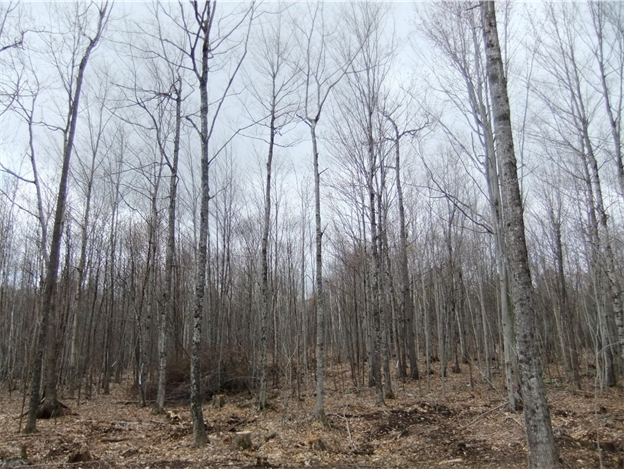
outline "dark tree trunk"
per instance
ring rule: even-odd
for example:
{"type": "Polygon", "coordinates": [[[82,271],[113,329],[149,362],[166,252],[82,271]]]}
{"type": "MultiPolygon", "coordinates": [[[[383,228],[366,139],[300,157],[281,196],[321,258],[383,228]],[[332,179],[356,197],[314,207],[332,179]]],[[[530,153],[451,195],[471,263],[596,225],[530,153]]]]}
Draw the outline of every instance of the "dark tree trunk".
{"type": "Polygon", "coordinates": [[[275,125],[276,121],[275,82],[273,82],[273,91],[271,107],[269,146],[266,168],[265,204],[264,211],[263,228],[261,244],[261,273],[262,277],[261,290],[261,328],[260,333],[261,353],[260,388],[258,400],[259,409],[265,409],[267,405],[267,358],[268,324],[270,301],[268,255],[268,243],[271,212],[271,181],[272,163],[274,150],[276,129],[275,125]]]}
{"type": "Polygon", "coordinates": [[[381,301],[380,278],[381,264],[379,251],[378,247],[379,239],[376,210],[376,198],[380,195],[376,194],[374,181],[377,164],[372,131],[372,113],[368,121],[368,167],[367,181],[369,201],[371,241],[372,267],[371,306],[371,323],[372,333],[371,356],[372,376],[376,390],[376,405],[385,405],[384,399],[381,366],[382,331],[381,320],[381,301]]]}
{"type": "Polygon", "coordinates": [[[412,298],[411,285],[409,275],[407,250],[408,244],[408,237],[405,219],[405,209],[404,205],[400,169],[400,135],[397,126],[392,122],[395,132],[395,163],[397,195],[398,199],[400,238],[399,255],[400,273],[401,279],[400,314],[401,320],[405,328],[405,338],[410,367],[410,377],[413,379],[419,379],[419,374],[416,353],[414,343],[413,327],[414,313],[414,304],[412,298]]]}
{"type": "Polygon", "coordinates": [[[95,37],[89,41],[83,56],[80,61],[76,77],[74,93],[70,98],[70,112],[68,116],[64,142],[62,168],[56,204],[50,251],[43,288],[42,305],[39,320],[39,328],[36,340],[35,353],[31,375],[30,396],[27,424],[24,430],[26,434],[36,432],[36,422],[40,400],[40,387],[43,364],[44,351],[47,347],[47,360],[45,382],[45,399],[39,415],[53,416],[61,411],[61,407],[57,399],[57,367],[58,359],[55,322],[51,320],[55,313],[55,294],[60,260],[63,225],[67,200],[69,172],[78,118],[79,105],[85,72],[90,55],[100,39],[105,26],[109,4],[105,4],[99,11],[98,24],[95,37]]]}
{"type": "Polygon", "coordinates": [[[178,175],[177,176],[180,142],[181,118],[181,81],[178,77],[175,99],[176,107],[174,145],[172,158],[169,163],[170,171],[169,203],[168,212],[167,243],[165,257],[165,273],[163,293],[163,305],[159,320],[159,337],[158,341],[159,369],[158,388],[155,409],[155,413],[163,413],[166,393],[166,377],[167,355],[166,347],[167,335],[167,318],[174,318],[173,291],[174,259],[175,251],[175,230],[178,175]]]}

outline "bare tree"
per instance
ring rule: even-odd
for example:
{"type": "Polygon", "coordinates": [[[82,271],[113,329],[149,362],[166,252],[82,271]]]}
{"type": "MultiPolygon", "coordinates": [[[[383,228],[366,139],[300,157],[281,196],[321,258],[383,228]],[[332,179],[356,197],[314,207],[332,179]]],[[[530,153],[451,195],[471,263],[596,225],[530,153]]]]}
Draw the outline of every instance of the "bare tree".
{"type": "Polygon", "coordinates": [[[442,2],[432,6],[431,15],[424,23],[426,34],[443,53],[455,73],[447,79],[443,73],[436,74],[436,78],[443,88],[446,95],[466,120],[467,125],[476,137],[465,137],[441,121],[441,126],[450,139],[451,144],[473,161],[485,180],[487,190],[485,194],[489,203],[490,220],[486,230],[492,234],[495,248],[498,275],[499,307],[503,333],[503,348],[507,394],[510,406],[513,410],[518,408],[517,390],[518,378],[513,311],[508,302],[509,293],[508,268],[505,256],[502,230],[503,222],[501,203],[499,172],[496,159],[493,126],[488,95],[488,88],[483,55],[483,46],[478,34],[480,20],[477,9],[467,8],[465,4],[450,2],[442,2]],[[464,87],[461,93],[456,90],[457,77],[464,87]],[[467,144],[468,138],[478,140],[479,146],[467,144]]]}
{"type": "Polygon", "coordinates": [[[298,24],[302,37],[302,42],[300,46],[303,50],[302,71],[305,83],[302,118],[309,128],[312,148],[314,183],[315,231],[315,286],[316,296],[315,300],[316,318],[316,358],[317,362],[316,375],[317,381],[315,417],[325,421],[324,399],[325,395],[324,385],[325,365],[325,299],[323,283],[323,250],[322,245],[323,229],[321,215],[321,204],[319,156],[319,145],[317,133],[317,127],[322,115],[323,109],[332,91],[347,73],[356,53],[347,49],[343,51],[343,57],[339,58],[330,51],[337,49],[336,41],[343,39],[331,30],[325,17],[323,2],[307,3],[307,15],[305,19],[310,25],[298,24]]]}
{"type": "MultiPolygon", "coordinates": [[[[589,8],[596,38],[596,46],[593,52],[599,69],[599,75],[606,116],[611,132],[613,157],[616,165],[620,194],[624,199],[624,163],[622,155],[622,119],[624,108],[624,10],[621,3],[593,2],[589,2],[589,8]]],[[[620,363],[624,365],[624,307],[622,303],[622,296],[621,287],[610,267],[610,254],[607,252],[607,270],[611,286],[619,345],[620,363]]],[[[607,250],[611,248],[606,246],[607,250]]]]}
{"type": "MultiPolygon", "coordinates": [[[[69,110],[64,131],[64,137],[62,167],[56,204],[49,259],[46,270],[35,353],[31,376],[30,397],[27,423],[24,432],[29,433],[35,432],[37,415],[48,417],[60,413],[60,405],[57,399],[57,374],[56,361],[58,357],[58,342],[56,336],[55,325],[51,320],[54,310],[54,297],[58,274],[65,210],[67,199],[69,170],[76,130],[81,93],[86,69],[91,54],[99,42],[106,27],[110,11],[108,3],[99,5],[89,4],[86,9],[87,13],[92,8],[97,8],[97,25],[82,54],[77,68],[71,72],[77,74],[70,80],[73,85],[69,90],[69,110]],[[39,413],[38,411],[40,400],[40,385],[44,351],[48,347],[48,360],[45,381],[45,399],[39,413]]],[[[78,24],[76,34],[87,34],[86,24],[78,24]]]]}
{"type": "MultiPolygon", "coordinates": [[[[545,103],[550,114],[549,119],[545,116],[540,119],[544,124],[540,129],[541,136],[560,148],[562,155],[555,155],[560,161],[563,154],[567,158],[563,161],[577,176],[584,186],[588,225],[589,248],[591,252],[591,268],[595,288],[611,301],[612,309],[596,301],[596,310],[599,322],[600,350],[598,354],[604,362],[604,380],[608,386],[614,386],[618,378],[618,341],[614,323],[622,314],[623,308],[620,282],[616,270],[616,263],[608,211],[604,177],[601,170],[603,154],[602,124],[593,109],[599,105],[599,99],[605,100],[605,96],[588,90],[587,83],[592,83],[593,75],[587,76],[587,62],[595,58],[588,58],[587,51],[579,44],[583,34],[576,21],[579,5],[546,5],[547,24],[552,25],[552,32],[546,36],[540,32],[542,39],[537,56],[543,67],[546,79],[543,87],[534,93],[545,103]]],[[[595,83],[593,88],[605,91],[601,83],[595,83]]]]}
{"type": "Polygon", "coordinates": [[[532,283],[525,237],[523,202],[520,191],[511,125],[511,117],[505,72],[500,50],[496,20],[495,5],[494,1],[482,1],[481,7],[487,71],[492,104],[497,156],[501,172],[501,187],[505,226],[504,234],[510,268],[512,272],[511,283],[512,296],[516,317],[516,328],[519,366],[528,443],[528,463],[531,468],[554,468],[560,466],[557,449],[555,445],[543,378],[540,355],[535,335],[536,325],[532,283]]]}
{"type": "MultiPolygon", "coordinates": [[[[399,235],[400,239],[399,250],[399,267],[401,283],[400,311],[401,329],[405,331],[405,339],[410,367],[410,378],[419,379],[418,363],[414,343],[414,302],[412,296],[411,282],[409,273],[408,246],[408,234],[406,224],[404,194],[401,178],[401,138],[408,136],[415,136],[427,126],[427,122],[418,128],[399,128],[397,114],[406,114],[414,104],[408,101],[404,106],[400,103],[395,104],[391,109],[382,109],[383,116],[390,122],[392,133],[390,140],[394,143],[395,158],[394,163],[399,221],[399,235]]],[[[408,114],[407,119],[409,125],[410,116],[408,114]]]]}
{"type": "Polygon", "coordinates": [[[208,254],[208,217],[210,193],[209,188],[209,164],[216,156],[210,157],[210,144],[221,109],[230,92],[233,83],[247,53],[249,32],[254,16],[254,3],[237,19],[223,27],[219,22],[215,23],[216,13],[216,1],[206,1],[202,8],[195,0],[191,4],[191,12],[193,24],[189,24],[182,4],[181,26],[186,36],[187,43],[184,52],[188,55],[192,71],[196,77],[200,93],[199,126],[195,126],[199,134],[201,145],[201,160],[200,219],[198,239],[193,320],[193,333],[191,355],[191,412],[195,447],[204,446],[208,441],[204,424],[202,406],[200,357],[202,349],[202,318],[204,307],[208,254]],[[217,51],[222,51],[232,66],[221,95],[213,100],[209,100],[208,80],[211,75],[211,64],[217,51]],[[247,28],[241,37],[236,37],[240,29],[247,22],[247,28]],[[241,47],[241,54],[236,57],[234,49],[237,45],[241,47]]]}
{"type": "MultiPolygon", "coordinates": [[[[80,387],[80,359],[79,361],[81,333],[80,326],[86,317],[86,306],[84,302],[86,280],[88,276],[87,259],[88,255],[89,233],[92,229],[93,207],[93,199],[96,171],[108,154],[106,147],[109,143],[107,139],[106,131],[112,116],[106,111],[108,88],[108,84],[103,84],[94,100],[98,101],[87,107],[86,118],[89,133],[87,147],[85,151],[89,156],[78,160],[80,167],[79,173],[85,186],[81,187],[84,198],[84,211],[80,226],[80,235],[79,260],[76,269],[78,275],[73,303],[69,306],[71,319],[69,354],[69,386],[72,397],[76,387],[80,387]]],[[[87,105],[92,104],[87,100],[87,105]]],[[[85,98],[89,98],[89,94],[85,98]]]]}
{"type": "Polygon", "coordinates": [[[278,146],[277,137],[284,135],[288,126],[294,119],[298,104],[295,93],[299,84],[293,45],[294,40],[292,32],[287,29],[284,20],[284,6],[278,3],[276,11],[267,13],[275,16],[274,21],[262,24],[258,32],[258,50],[253,62],[256,75],[250,81],[249,87],[254,99],[259,105],[262,116],[258,119],[253,119],[268,130],[268,151],[266,163],[266,177],[264,189],[264,207],[261,243],[261,280],[260,335],[261,362],[260,369],[260,385],[258,403],[260,409],[267,408],[267,351],[269,312],[274,308],[269,281],[269,236],[271,224],[272,190],[273,190],[272,175],[275,151],[278,146]]]}
{"type": "Polygon", "coordinates": [[[370,329],[372,340],[369,361],[376,390],[376,401],[378,405],[384,405],[384,384],[382,380],[382,369],[386,370],[385,375],[387,392],[391,393],[391,385],[388,367],[381,362],[389,359],[388,354],[382,354],[387,347],[385,329],[388,325],[385,317],[382,299],[382,275],[381,230],[386,228],[380,225],[379,197],[382,197],[383,179],[382,171],[384,151],[383,146],[384,142],[380,132],[380,109],[384,83],[390,71],[390,65],[394,52],[394,43],[384,43],[384,23],[388,11],[385,6],[370,4],[369,3],[351,7],[350,15],[353,26],[351,33],[357,46],[360,50],[356,61],[351,64],[351,74],[347,75],[346,83],[349,87],[351,103],[341,102],[343,109],[354,114],[355,122],[345,131],[354,133],[347,138],[352,140],[350,150],[363,166],[366,182],[371,259],[370,312],[370,329]]]}
{"type": "Polygon", "coordinates": [[[172,156],[166,159],[170,172],[168,217],[167,230],[167,241],[165,257],[165,275],[163,291],[163,306],[159,320],[159,337],[158,341],[159,367],[158,392],[155,407],[157,413],[164,412],[166,385],[166,377],[167,355],[166,347],[168,323],[173,316],[174,307],[173,298],[173,288],[174,260],[176,244],[176,215],[178,184],[178,167],[180,147],[182,89],[182,82],[179,76],[172,87],[171,99],[175,100],[175,118],[172,156]]]}
{"type": "Polygon", "coordinates": [[[10,76],[14,70],[13,64],[11,58],[12,52],[23,48],[26,34],[29,31],[23,27],[22,21],[23,19],[22,8],[19,2],[11,1],[0,4],[0,58],[5,68],[0,75],[0,104],[3,108],[0,111],[0,116],[6,112],[18,97],[21,91],[21,80],[16,80],[10,76]]]}

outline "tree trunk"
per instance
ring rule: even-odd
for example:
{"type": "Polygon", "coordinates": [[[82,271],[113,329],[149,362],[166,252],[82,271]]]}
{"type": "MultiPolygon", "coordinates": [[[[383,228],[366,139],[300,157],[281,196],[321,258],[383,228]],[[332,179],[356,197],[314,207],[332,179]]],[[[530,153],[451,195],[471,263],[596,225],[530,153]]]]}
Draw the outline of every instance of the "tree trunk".
{"type": "MultiPolygon", "coordinates": [[[[624,330],[619,320],[623,312],[623,308],[619,280],[616,273],[614,256],[609,232],[608,217],[604,203],[598,163],[589,134],[587,119],[582,118],[582,137],[584,148],[583,156],[589,172],[588,175],[594,199],[594,207],[590,207],[595,214],[595,220],[597,224],[597,234],[599,262],[608,280],[608,290],[605,284],[605,293],[611,296],[613,308],[613,316],[618,323],[618,334],[624,334],[624,330]]],[[[608,348],[605,352],[609,355],[619,358],[617,341],[612,346],[610,318],[605,308],[604,319],[603,347],[608,348]]],[[[608,386],[616,386],[618,378],[618,366],[614,363],[612,367],[612,375],[608,380],[608,386]]],[[[579,111],[581,116],[585,116],[585,110],[581,107],[579,111]]],[[[619,340],[624,338],[620,335],[619,340]]],[[[613,361],[618,360],[614,357],[613,361]]]]}
{"type": "Polygon", "coordinates": [[[511,409],[518,410],[519,406],[516,397],[516,390],[518,366],[516,352],[516,343],[514,331],[514,313],[508,302],[509,288],[507,265],[503,235],[504,222],[501,204],[500,182],[498,173],[495,150],[494,138],[489,117],[483,102],[479,102],[478,107],[480,116],[483,123],[485,158],[485,171],[490,210],[492,218],[493,231],[495,246],[495,256],[498,275],[500,306],[500,318],[503,330],[503,344],[505,379],[508,401],[511,409]]]}
{"type": "MultiPolygon", "coordinates": [[[[431,361],[431,333],[429,321],[429,304],[427,294],[424,267],[421,273],[422,293],[422,308],[424,328],[425,342],[426,372],[425,370],[427,381],[427,393],[430,389],[431,361]]],[[[430,267],[427,264],[426,267],[430,267]]]]}
{"type": "Polygon", "coordinates": [[[573,320],[569,303],[564,270],[564,257],[560,213],[556,215],[551,211],[551,219],[553,224],[554,236],[555,263],[557,274],[558,312],[560,329],[559,333],[562,343],[562,350],[567,377],[572,384],[573,389],[580,389],[581,385],[577,352],[575,342],[572,331],[573,324],[573,320]]]}
{"type": "Polygon", "coordinates": [[[398,201],[400,238],[399,253],[399,263],[401,280],[400,297],[400,316],[405,325],[405,338],[410,367],[410,377],[413,379],[419,379],[419,373],[416,353],[414,345],[414,328],[413,324],[414,318],[414,304],[412,298],[411,286],[409,274],[407,249],[408,245],[408,237],[405,219],[405,209],[404,205],[400,169],[400,136],[397,126],[393,123],[395,131],[395,159],[396,185],[398,201]]]}
{"type": "Polygon", "coordinates": [[[69,367],[69,386],[70,394],[73,398],[76,386],[80,386],[78,382],[78,349],[80,313],[83,309],[82,301],[85,275],[86,264],[88,232],[90,220],[91,202],[97,150],[94,149],[92,156],[89,178],[87,182],[87,188],[85,204],[85,211],[81,231],[81,242],[79,263],[77,268],[78,274],[77,284],[73,304],[70,306],[73,310],[73,314],[71,330],[70,354],[69,367]]]}
{"type": "Polygon", "coordinates": [[[375,153],[374,142],[372,134],[372,115],[369,115],[368,126],[368,167],[367,181],[369,201],[369,218],[371,237],[372,271],[371,300],[371,325],[373,337],[371,360],[372,370],[372,376],[375,382],[376,394],[376,405],[380,406],[385,405],[383,391],[383,387],[381,369],[381,350],[382,344],[381,307],[380,273],[381,269],[380,260],[380,256],[378,248],[378,233],[376,209],[376,199],[379,195],[375,191],[374,181],[377,164],[375,153]]]}
{"type": "MultiPolygon", "coordinates": [[[[624,199],[624,166],[622,154],[621,129],[623,105],[622,86],[616,89],[620,92],[612,98],[607,82],[607,73],[605,69],[604,33],[603,29],[607,14],[605,10],[609,8],[617,8],[618,12],[612,21],[621,20],[621,5],[616,6],[593,1],[590,6],[598,44],[597,58],[600,72],[600,76],[605,107],[611,130],[620,194],[624,199]],[[613,100],[617,105],[612,105],[613,100]]],[[[621,297],[621,290],[615,275],[611,270],[610,264],[608,264],[609,272],[609,278],[611,282],[615,321],[618,336],[620,359],[620,363],[624,366],[624,310],[621,297]]],[[[621,51],[623,38],[621,32],[616,37],[621,51]]],[[[619,63],[618,68],[620,83],[622,79],[623,64],[619,63]]],[[[624,60],[620,56],[619,61],[624,60]]],[[[621,24],[617,26],[621,29],[621,24]]]]}
{"type": "Polygon", "coordinates": [[[380,158],[379,171],[380,175],[377,193],[378,235],[378,251],[380,275],[379,282],[380,293],[379,298],[381,326],[381,349],[380,351],[383,375],[384,391],[385,397],[390,398],[394,398],[390,368],[391,354],[391,335],[392,337],[391,324],[392,320],[391,313],[388,309],[392,307],[389,299],[394,296],[393,293],[392,280],[390,274],[390,264],[388,251],[386,212],[383,202],[383,195],[385,192],[385,183],[386,173],[385,162],[382,155],[380,158]]]}
{"type": "Polygon", "coordinates": [[[167,318],[173,318],[174,313],[173,292],[174,259],[175,253],[175,234],[178,172],[178,165],[180,142],[181,120],[181,81],[178,77],[175,100],[176,103],[174,145],[172,159],[170,163],[170,178],[168,215],[167,242],[165,257],[165,273],[163,293],[163,303],[159,319],[159,336],[158,340],[159,370],[158,387],[155,408],[155,413],[163,413],[166,393],[166,377],[167,355],[166,345],[167,337],[167,318]]]}
{"type": "Polygon", "coordinates": [[[524,228],[523,208],[513,144],[510,110],[505,74],[499,44],[494,1],[481,1],[481,8],[487,66],[496,136],[497,154],[500,163],[502,196],[504,214],[506,250],[512,275],[511,286],[516,321],[516,326],[518,357],[528,444],[528,463],[531,468],[554,468],[560,466],[557,449],[555,445],[550,416],[542,374],[542,368],[536,335],[536,322],[532,284],[524,228]]]}
{"type": "Polygon", "coordinates": [[[489,340],[488,327],[488,323],[486,311],[485,297],[483,289],[483,285],[484,281],[480,281],[479,284],[479,294],[478,294],[480,306],[481,319],[483,339],[484,359],[486,363],[486,378],[488,386],[492,387],[491,350],[489,340]]]}
{"type": "Polygon", "coordinates": [[[317,336],[316,340],[317,380],[315,417],[322,421],[326,420],[324,407],[325,391],[324,386],[325,364],[325,345],[324,341],[325,327],[323,286],[322,239],[323,234],[321,220],[320,183],[319,157],[317,144],[316,129],[317,120],[313,120],[310,125],[311,136],[313,149],[314,190],[315,198],[315,224],[316,270],[315,274],[316,290],[316,299],[315,303],[316,311],[317,336]]]}
{"type": "Polygon", "coordinates": [[[272,163],[274,150],[276,129],[275,125],[276,123],[275,81],[274,80],[271,107],[269,146],[266,168],[265,202],[261,246],[261,274],[262,278],[261,289],[261,321],[260,332],[261,354],[260,387],[258,401],[258,405],[261,410],[267,408],[267,362],[268,322],[270,302],[268,255],[268,242],[271,212],[271,181],[272,163]]]}
{"type": "Polygon", "coordinates": [[[192,4],[199,28],[198,34],[201,38],[201,71],[196,70],[200,91],[200,122],[201,156],[200,220],[195,281],[195,293],[191,353],[191,392],[190,407],[193,431],[193,446],[202,447],[209,443],[204,423],[202,406],[203,398],[201,387],[202,322],[204,309],[208,254],[209,188],[209,167],[208,92],[208,76],[209,70],[208,63],[210,56],[210,29],[214,15],[215,2],[205,2],[204,10],[200,12],[196,3],[192,4]]]}
{"type": "Polygon", "coordinates": [[[58,275],[60,260],[62,235],[67,199],[69,172],[78,118],[79,105],[85,71],[92,51],[100,40],[105,24],[109,4],[105,4],[99,11],[98,24],[95,37],[90,39],[83,56],[80,61],[76,78],[74,93],[70,98],[70,112],[68,116],[65,136],[61,174],[56,204],[49,259],[47,264],[43,290],[42,305],[39,320],[39,329],[36,340],[36,345],[31,376],[30,397],[27,422],[24,432],[31,433],[36,431],[36,421],[40,399],[40,386],[44,352],[47,345],[48,349],[45,383],[45,399],[42,409],[42,413],[52,416],[60,411],[60,406],[57,399],[57,360],[58,360],[55,325],[52,320],[55,310],[55,303],[54,299],[58,275]]]}

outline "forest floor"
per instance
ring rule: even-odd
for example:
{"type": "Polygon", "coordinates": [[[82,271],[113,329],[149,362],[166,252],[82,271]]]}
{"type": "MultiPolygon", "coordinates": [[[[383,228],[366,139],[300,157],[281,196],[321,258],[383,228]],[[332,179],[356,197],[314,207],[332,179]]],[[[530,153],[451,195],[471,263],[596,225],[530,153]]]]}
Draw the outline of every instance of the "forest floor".
{"type": "MultiPolygon", "coordinates": [[[[426,382],[394,382],[395,399],[386,399],[386,407],[375,407],[374,389],[353,389],[347,370],[327,378],[326,408],[329,425],[323,425],[313,419],[315,399],[310,382],[308,391],[295,400],[290,391],[272,390],[269,410],[259,413],[249,392],[225,396],[225,405],[217,409],[205,404],[204,413],[210,441],[205,448],[193,448],[188,405],[167,405],[168,415],[153,415],[149,407],[139,409],[126,384],[118,384],[109,395],[97,394],[93,399],[80,402],[64,397],[63,402],[70,407],[72,413],[55,419],[38,421],[38,433],[30,436],[20,433],[22,401],[21,393],[0,391],[0,457],[8,464],[23,451],[33,466],[51,468],[56,467],[170,469],[210,467],[303,467],[368,468],[372,467],[421,468],[526,468],[526,448],[522,413],[510,412],[501,392],[478,383],[472,389],[466,366],[461,374],[449,374],[443,391],[438,371],[430,377],[428,391],[426,382]],[[244,450],[234,449],[232,442],[238,432],[250,432],[253,447],[244,450]]],[[[624,468],[624,394],[621,388],[599,391],[588,378],[583,390],[573,393],[554,379],[548,384],[548,395],[557,443],[565,468],[624,468]]]]}

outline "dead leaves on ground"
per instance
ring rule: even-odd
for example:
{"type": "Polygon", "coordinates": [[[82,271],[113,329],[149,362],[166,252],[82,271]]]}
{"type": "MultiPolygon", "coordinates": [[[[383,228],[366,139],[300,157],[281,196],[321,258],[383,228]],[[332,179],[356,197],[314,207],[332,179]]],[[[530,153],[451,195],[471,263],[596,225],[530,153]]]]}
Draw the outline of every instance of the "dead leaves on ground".
{"type": "MultiPolygon", "coordinates": [[[[211,444],[198,450],[192,447],[192,432],[188,408],[183,406],[168,408],[164,415],[153,415],[148,407],[141,409],[123,402],[123,386],[118,387],[111,396],[101,395],[79,407],[72,407],[72,401],[66,399],[74,414],[51,420],[38,422],[39,434],[29,435],[17,434],[22,396],[0,394],[0,456],[2,460],[16,459],[25,452],[30,463],[44,467],[127,468],[272,467],[495,467],[522,468],[526,466],[526,451],[522,415],[510,412],[496,392],[483,389],[468,390],[460,374],[447,380],[447,400],[433,387],[428,394],[416,383],[399,384],[395,390],[397,399],[388,400],[385,408],[375,408],[373,390],[328,390],[326,402],[327,425],[313,420],[314,395],[305,396],[303,401],[292,398],[288,391],[275,391],[270,410],[261,413],[255,409],[251,395],[226,396],[218,405],[205,405],[204,413],[211,444]],[[236,438],[244,438],[244,444],[236,444],[236,438]]],[[[597,467],[599,463],[596,436],[600,438],[603,467],[622,467],[624,447],[624,410],[622,390],[612,389],[594,399],[593,393],[572,395],[564,389],[552,387],[549,391],[552,418],[558,445],[565,464],[572,468],[597,467]]]]}

